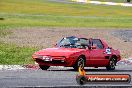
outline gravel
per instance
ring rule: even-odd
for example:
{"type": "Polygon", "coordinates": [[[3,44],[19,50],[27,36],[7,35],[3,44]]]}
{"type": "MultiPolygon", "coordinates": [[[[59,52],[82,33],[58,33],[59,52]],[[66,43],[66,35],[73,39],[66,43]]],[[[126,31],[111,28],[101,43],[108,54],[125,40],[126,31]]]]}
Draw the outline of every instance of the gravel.
{"type": "Polygon", "coordinates": [[[124,42],[132,42],[132,30],[115,30],[117,31],[113,31],[112,34],[116,37],[118,37],[124,40],[124,42]]]}
{"type": "Polygon", "coordinates": [[[17,45],[21,47],[25,46],[36,47],[40,49],[45,48],[51,47],[59,40],[64,37],[69,36],[83,36],[87,38],[100,38],[104,40],[111,46],[115,49],[119,49],[121,51],[121,55],[124,57],[128,57],[132,56],[132,42],[130,42],[132,34],[131,36],[131,30],[126,30],[108,29],[107,30],[105,29],[87,28],[21,28],[19,29],[14,29],[10,30],[11,32],[11,34],[3,37],[0,37],[0,41],[3,41],[5,43],[12,43],[17,45]],[[124,42],[124,40],[126,37],[128,42],[124,42]]]}

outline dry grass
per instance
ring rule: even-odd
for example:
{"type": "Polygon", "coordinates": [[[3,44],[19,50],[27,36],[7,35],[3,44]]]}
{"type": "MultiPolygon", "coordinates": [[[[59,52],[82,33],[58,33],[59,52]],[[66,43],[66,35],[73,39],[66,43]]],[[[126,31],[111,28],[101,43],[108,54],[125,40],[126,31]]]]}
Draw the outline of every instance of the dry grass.
{"type": "Polygon", "coordinates": [[[11,29],[12,33],[11,35],[8,35],[0,39],[6,43],[14,43],[20,46],[26,46],[35,47],[39,47],[39,49],[43,48],[52,47],[52,43],[53,45],[55,42],[63,37],[68,36],[75,35],[80,36],[84,36],[88,38],[101,38],[105,40],[109,45],[116,49],[119,49],[121,51],[121,55],[124,57],[127,57],[132,56],[132,42],[125,42],[122,40],[118,38],[111,35],[111,31],[113,30],[97,29],[80,28],[30,28],[32,29],[26,28],[22,28],[24,29],[16,29],[12,30],[11,29]]]}

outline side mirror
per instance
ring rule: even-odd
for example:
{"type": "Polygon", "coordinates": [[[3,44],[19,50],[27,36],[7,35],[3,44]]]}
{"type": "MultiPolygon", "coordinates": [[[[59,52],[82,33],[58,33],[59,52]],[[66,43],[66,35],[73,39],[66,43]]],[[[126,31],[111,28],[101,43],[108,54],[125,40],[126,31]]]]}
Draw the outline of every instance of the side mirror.
{"type": "Polygon", "coordinates": [[[96,46],[91,46],[91,49],[96,49],[96,46]]]}
{"type": "Polygon", "coordinates": [[[110,49],[112,49],[112,47],[107,47],[110,49]]]}

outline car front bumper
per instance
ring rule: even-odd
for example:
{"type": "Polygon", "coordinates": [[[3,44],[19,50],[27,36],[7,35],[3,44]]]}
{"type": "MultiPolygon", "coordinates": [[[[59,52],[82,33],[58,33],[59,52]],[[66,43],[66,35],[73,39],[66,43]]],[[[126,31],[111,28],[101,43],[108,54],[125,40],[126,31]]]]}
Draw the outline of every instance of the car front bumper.
{"type": "Polygon", "coordinates": [[[49,60],[50,61],[45,61],[43,58],[43,56],[38,56],[40,57],[36,56],[38,57],[35,56],[32,56],[33,60],[39,64],[40,65],[53,66],[64,66],[69,67],[73,66],[74,61],[72,60],[74,59],[63,57],[65,56],[54,56],[56,57],[53,56],[51,61],[49,60]]]}

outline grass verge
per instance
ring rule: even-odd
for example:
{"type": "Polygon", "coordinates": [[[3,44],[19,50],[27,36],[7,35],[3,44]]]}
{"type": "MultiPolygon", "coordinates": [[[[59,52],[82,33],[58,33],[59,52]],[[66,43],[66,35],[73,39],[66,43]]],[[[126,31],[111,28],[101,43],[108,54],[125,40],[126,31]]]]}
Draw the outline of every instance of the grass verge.
{"type": "Polygon", "coordinates": [[[28,63],[32,64],[33,62],[31,58],[32,53],[36,50],[35,48],[25,47],[21,47],[11,44],[0,43],[0,64],[30,64],[28,63]]]}
{"type": "Polygon", "coordinates": [[[35,26],[42,27],[84,27],[101,28],[132,28],[132,18],[130,17],[102,17],[86,16],[66,16],[44,15],[26,15],[22,14],[24,15],[18,14],[9,14],[11,15],[3,14],[5,15],[0,15],[1,17],[5,17],[5,20],[4,21],[0,21],[0,29],[19,27],[37,27],[35,26]]]}
{"type": "Polygon", "coordinates": [[[10,28],[15,27],[32,27],[36,26],[49,27],[90,27],[99,28],[97,27],[106,28],[131,28],[132,26],[132,12],[131,7],[112,6],[97,5],[89,4],[71,4],[63,3],[51,2],[47,0],[21,0],[23,1],[15,0],[2,0],[0,4],[0,17],[3,18],[4,18],[4,20],[0,20],[0,29],[10,28]]]}

